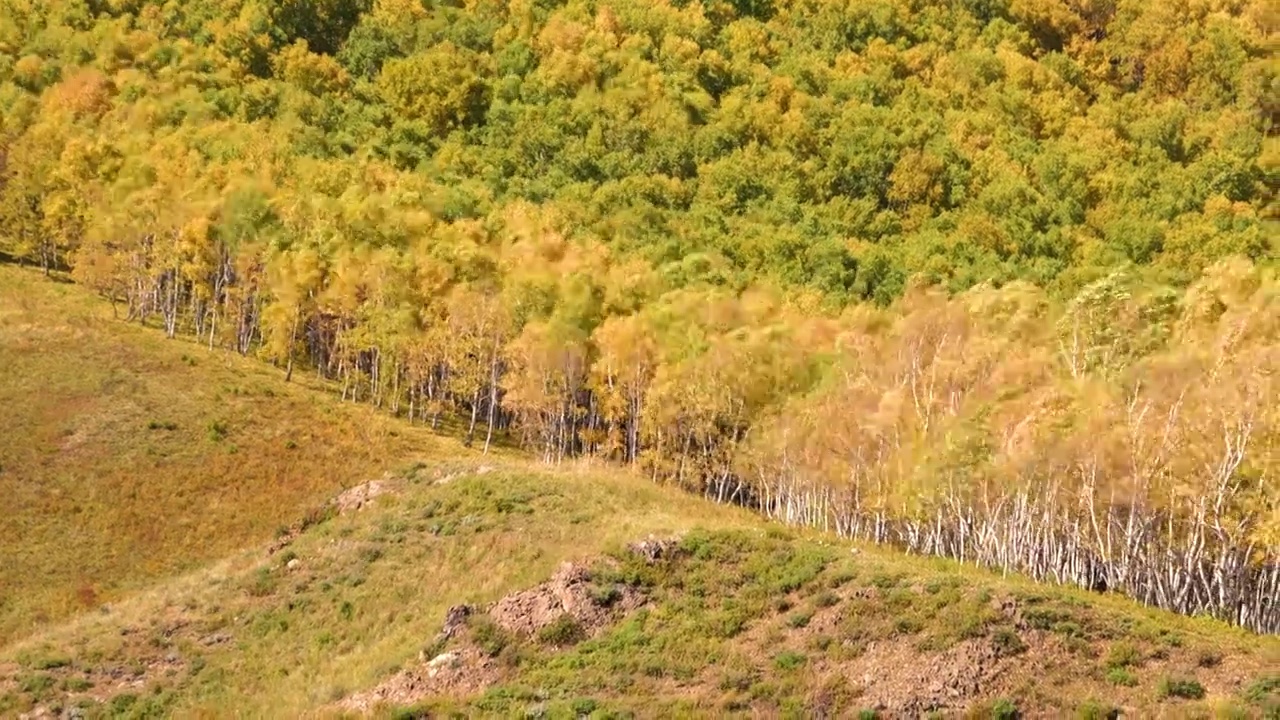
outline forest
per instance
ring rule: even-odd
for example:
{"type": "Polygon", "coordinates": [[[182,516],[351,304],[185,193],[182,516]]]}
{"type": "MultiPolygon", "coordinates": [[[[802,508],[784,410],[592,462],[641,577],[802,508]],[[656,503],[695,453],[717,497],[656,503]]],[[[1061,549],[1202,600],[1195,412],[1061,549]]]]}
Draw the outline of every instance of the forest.
{"type": "Polygon", "coordinates": [[[588,456],[631,466],[654,479],[792,523],[1134,597],[1182,613],[1211,615],[1262,632],[1280,632],[1280,281],[1277,266],[1280,86],[1275,13],[1261,0],[0,0],[0,258],[66,274],[112,301],[121,319],[277,364],[286,379],[305,372],[330,380],[342,396],[418,423],[461,422],[470,443],[516,442],[551,463],[588,456]]]}

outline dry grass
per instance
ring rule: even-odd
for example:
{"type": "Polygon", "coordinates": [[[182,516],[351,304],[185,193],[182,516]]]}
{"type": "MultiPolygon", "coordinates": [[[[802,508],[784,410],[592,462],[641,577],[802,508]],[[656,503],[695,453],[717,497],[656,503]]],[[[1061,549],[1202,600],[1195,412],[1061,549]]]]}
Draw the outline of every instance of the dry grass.
{"type": "Polygon", "coordinates": [[[0,265],[0,497],[4,497],[0,525],[0,644],[79,611],[111,601],[156,579],[187,570],[267,538],[317,502],[411,456],[431,455],[442,443],[433,436],[360,407],[341,405],[329,394],[281,381],[281,373],[257,361],[164,338],[161,333],[113,319],[110,306],[75,286],[48,281],[35,273],[0,265]]]}

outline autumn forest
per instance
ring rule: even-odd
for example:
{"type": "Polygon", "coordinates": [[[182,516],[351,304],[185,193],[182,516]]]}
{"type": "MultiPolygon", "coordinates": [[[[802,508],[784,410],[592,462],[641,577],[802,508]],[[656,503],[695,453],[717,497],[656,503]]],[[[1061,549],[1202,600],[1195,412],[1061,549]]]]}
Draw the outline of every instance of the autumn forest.
{"type": "Polygon", "coordinates": [[[319,375],[346,401],[371,404],[413,423],[458,426],[476,448],[516,444],[550,463],[593,457],[789,523],[1134,597],[1158,607],[1221,618],[1257,631],[1280,632],[1280,283],[1276,260],[1280,95],[1275,14],[1262,0],[0,0],[0,258],[68,276],[111,301],[120,319],[277,365],[283,378],[319,375]]]}

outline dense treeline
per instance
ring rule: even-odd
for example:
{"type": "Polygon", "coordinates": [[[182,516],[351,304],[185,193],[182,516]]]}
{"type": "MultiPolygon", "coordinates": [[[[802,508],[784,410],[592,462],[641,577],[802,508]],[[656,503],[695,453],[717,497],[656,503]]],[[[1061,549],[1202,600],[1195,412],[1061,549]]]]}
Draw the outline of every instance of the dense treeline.
{"type": "Polygon", "coordinates": [[[0,254],[61,269],[115,301],[122,316],[223,347],[337,380],[344,396],[428,424],[459,415],[474,443],[510,436],[551,461],[588,454],[634,464],[655,478],[794,522],[1086,586],[1123,590],[1161,607],[1216,615],[1258,630],[1280,630],[1280,451],[1280,284],[1274,268],[1276,79],[1264,2],[1070,0],[610,2],[258,1],[0,0],[0,254]]]}

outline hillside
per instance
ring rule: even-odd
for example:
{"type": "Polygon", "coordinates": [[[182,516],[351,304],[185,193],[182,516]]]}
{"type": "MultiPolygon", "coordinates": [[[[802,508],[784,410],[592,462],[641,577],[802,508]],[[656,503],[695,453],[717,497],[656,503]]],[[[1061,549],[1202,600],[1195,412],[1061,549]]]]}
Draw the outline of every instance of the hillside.
{"type": "Polygon", "coordinates": [[[307,377],[285,385],[275,371],[257,361],[187,343],[169,342],[158,331],[114,319],[111,307],[75,285],[50,281],[35,273],[0,264],[0,440],[0,557],[0,642],[10,641],[72,614],[110,602],[159,578],[187,571],[252,543],[261,543],[346,487],[366,480],[371,468],[390,467],[411,457],[433,453],[440,439],[364,408],[345,405],[307,385],[307,377]]]}
{"type": "Polygon", "coordinates": [[[1274,639],[1280,630],[1280,113],[1276,15],[1264,0],[0,0],[0,647],[0,714],[88,700],[125,715],[358,713],[379,703],[466,714],[750,713],[959,712],[1061,716],[1094,699],[1146,714],[1274,714],[1274,639]],[[383,493],[364,510],[350,488],[383,493]]]}
{"type": "Polygon", "coordinates": [[[286,544],[260,545],[0,651],[0,713],[81,705],[89,716],[271,716],[328,715],[618,717],[851,714],[877,708],[885,718],[938,710],[943,716],[1010,717],[1015,708],[1027,717],[1109,717],[1113,707],[1134,715],[1273,717],[1280,709],[1275,670],[1280,644],[1217,624],[1144,609],[1127,600],[1048,588],[954,565],[891,554],[768,526],[744,512],[728,510],[629,478],[591,471],[547,473],[521,468],[429,464],[403,471],[364,507],[322,522],[286,544]],[[651,562],[624,545],[651,536],[683,536],[651,562]],[[455,625],[452,639],[438,639],[450,608],[465,603],[479,607],[455,625]]]}
{"type": "Polygon", "coordinates": [[[1280,642],[1211,621],[1151,610],[1121,597],[1053,587],[783,527],[597,463],[571,462],[553,471],[511,454],[482,458],[449,439],[332,398],[333,387],[281,380],[280,370],[110,319],[110,308],[76,287],[0,266],[4,362],[25,372],[5,373],[5,497],[18,500],[4,519],[24,532],[5,532],[3,598],[11,639],[0,644],[0,716],[82,706],[87,717],[371,715],[441,714],[648,717],[677,715],[910,713],[1106,717],[1114,707],[1139,716],[1221,713],[1231,717],[1273,717],[1280,709],[1280,642]],[[91,578],[97,598],[79,590],[91,578]],[[229,429],[209,434],[213,419],[229,429]]]}

